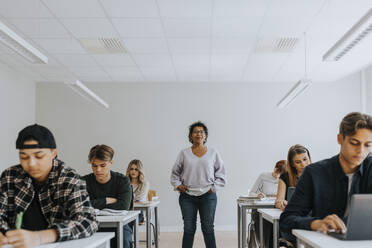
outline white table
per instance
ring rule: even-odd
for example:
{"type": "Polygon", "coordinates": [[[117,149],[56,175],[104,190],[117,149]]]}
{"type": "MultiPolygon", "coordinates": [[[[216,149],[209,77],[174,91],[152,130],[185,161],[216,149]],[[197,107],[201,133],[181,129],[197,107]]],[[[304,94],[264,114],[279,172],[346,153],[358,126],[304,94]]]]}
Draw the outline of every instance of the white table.
{"type": "Polygon", "coordinates": [[[117,238],[117,247],[119,248],[123,248],[123,226],[132,222],[134,222],[134,228],[133,232],[134,240],[135,247],[138,248],[138,217],[140,212],[138,211],[127,211],[129,212],[125,215],[119,215],[101,216],[97,216],[97,221],[99,222],[99,226],[102,227],[117,228],[118,237],[117,238]]]}
{"type": "Polygon", "coordinates": [[[247,236],[246,238],[247,230],[247,220],[246,222],[247,214],[247,209],[253,209],[270,208],[274,208],[275,206],[275,200],[268,201],[252,200],[243,200],[237,199],[237,208],[238,230],[238,248],[243,248],[247,247],[247,236]]]}
{"type": "Polygon", "coordinates": [[[355,247],[356,248],[372,248],[372,240],[356,241],[343,241],[322,233],[313,231],[294,229],[296,230],[292,230],[293,235],[297,237],[298,248],[302,247],[323,248],[351,248],[355,247]]]}
{"type": "Polygon", "coordinates": [[[97,232],[99,233],[94,233],[91,237],[80,239],[54,243],[37,246],[37,248],[93,248],[102,247],[109,248],[110,246],[110,241],[115,235],[115,233],[111,232],[97,232]]]}
{"type": "Polygon", "coordinates": [[[260,245],[262,248],[263,240],[263,219],[267,220],[268,221],[273,224],[273,248],[277,248],[278,247],[279,229],[279,221],[282,210],[278,209],[258,209],[258,211],[260,214],[260,245]]]}
{"type": "Polygon", "coordinates": [[[158,243],[160,230],[159,226],[158,213],[158,206],[160,203],[160,201],[152,201],[144,203],[140,202],[135,202],[134,205],[134,209],[144,211],[146,215],[146,246],[147,248],[151,248],[152,244],[151,229],[152,210],[154,210],[155,216],[155,247],[158,248],[158,243]]]}

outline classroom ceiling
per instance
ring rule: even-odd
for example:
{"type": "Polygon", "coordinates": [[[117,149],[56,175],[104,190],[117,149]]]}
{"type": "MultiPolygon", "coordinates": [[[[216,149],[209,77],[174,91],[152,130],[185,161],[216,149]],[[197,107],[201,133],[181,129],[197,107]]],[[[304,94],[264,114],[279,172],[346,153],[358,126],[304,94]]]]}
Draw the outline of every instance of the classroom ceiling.
{"type": "Polygon", "coordinates": [[[372,63],[372,34],[363,40],[359,45],[338,62],[322,62],[322,56],[338,39],[372,7],[372,0],[180,0],[0,0],[0,20],[48,56],[50,62],[46,65],[31,64],[0,44],[0,61],[35,81],[56,82],[78,79],[84,82],[194,82],[294,82],[305,76],[304,31],[307,38],[307,67],[308,75],[315,82],[332,81],[357,71],[372,63]],[[84,42],[100,39],[118,39],[125,49],[124,53],[102,54],[95,54],[83,47],[84,42]],[[276,47],[281,39],[285,47],[276,47]]]}

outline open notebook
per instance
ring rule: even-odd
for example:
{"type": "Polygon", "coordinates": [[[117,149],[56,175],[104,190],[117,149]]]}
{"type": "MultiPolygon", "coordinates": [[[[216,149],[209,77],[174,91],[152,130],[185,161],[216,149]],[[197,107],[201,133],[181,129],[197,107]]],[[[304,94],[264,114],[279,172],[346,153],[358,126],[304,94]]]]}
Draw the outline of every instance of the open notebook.
{"type": "Polygon", "coordinates": [[[95,209],[96,216],[97,215],[103,216],[108,215],[125,215],[129,212],[126,210],[117,210],[106,208],[105,209],[99,210],[100,209],[95,209]]]}

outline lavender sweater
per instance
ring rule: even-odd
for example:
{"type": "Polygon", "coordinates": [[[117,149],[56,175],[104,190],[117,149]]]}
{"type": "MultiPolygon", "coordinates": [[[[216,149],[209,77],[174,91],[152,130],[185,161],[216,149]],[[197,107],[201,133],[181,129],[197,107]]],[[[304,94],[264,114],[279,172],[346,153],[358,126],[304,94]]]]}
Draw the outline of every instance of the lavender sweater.
{"type": "Polygon", "coordinates": [[[225,170],[223,162],[220,155],[216,149],[208,147],[206,153],[200,158],[193,154],[191,147],[185,149],[180,152],[174,165],[172,171],[170,180],[175,190],[181,184],[189,187],[188,194],[196,196],[202,195],[211,189],[214,192],[224,187],[225,185],[225,170]]]}

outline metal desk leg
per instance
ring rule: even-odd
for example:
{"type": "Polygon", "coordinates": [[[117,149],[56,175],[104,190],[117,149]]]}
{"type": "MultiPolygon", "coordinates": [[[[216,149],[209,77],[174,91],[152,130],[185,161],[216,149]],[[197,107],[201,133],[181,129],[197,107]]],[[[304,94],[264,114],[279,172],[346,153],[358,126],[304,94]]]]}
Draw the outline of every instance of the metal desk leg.
{"type": "Polygon", "coordinates": [[[260,248],[263,248],[264,247],[263,232],[263,218],[261,213],[259,213],[259,227],[260,231],[259,229],[260,235],[260,248]]]}
{"type": "Polygon", "coordinates": [[[151,208],[146,208],[146,238],[147,248],[151,248],[152,244],[151,226],[151,208]]]}
{"type": "Polygon", "coordinates": [[[242,248],[241,232],[241,206],[240,208],[239,204],[237,204],[237,216],[238,232],[238,248],[242,248]]]}
{"type": "Polygon", "coordinates": [[[117,243],[117,247],[122,248],[123,248],[124,237],[123,234],[123,224],[122,222],[118,222],[118,226],[119,225],[117,229],[118,230],[117,243]]]}
{"type": "Polygon", "coordinates": [[[279,226],[278,220],[274,220],[273,223],[273,248],[277,248],[278,246],[278,233],[279,235],[278,224],[279,226]]]}
{"type": "Polygon", "coordinates": [[[247,209],[244,205],[242,208],[242,248],[245,248],[247,245],[247,220],[246,222],[247,216],[247,209]]]}
{"type": "Polygon", "coordinates": [[[133,232],[134,240],[134,244],[135,248],[139,248],[139,244],[138,229],[138,214],[134,222],[134,228],[133,232]]]}
{"type": "Polygon", "coordinates": [[[155,247],[158,248],[158,245],[160,233],[158,214],[158,209],[157,205],[154,209],[155,215],[155,226],[154,224],[155,228],[155,247]]]}

